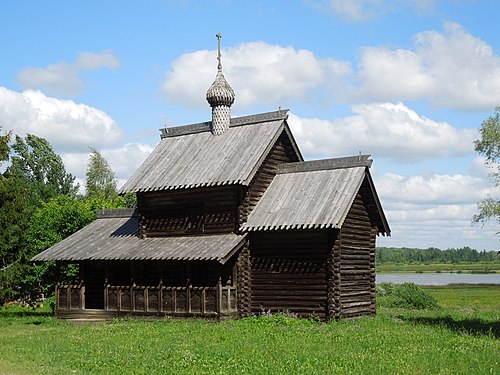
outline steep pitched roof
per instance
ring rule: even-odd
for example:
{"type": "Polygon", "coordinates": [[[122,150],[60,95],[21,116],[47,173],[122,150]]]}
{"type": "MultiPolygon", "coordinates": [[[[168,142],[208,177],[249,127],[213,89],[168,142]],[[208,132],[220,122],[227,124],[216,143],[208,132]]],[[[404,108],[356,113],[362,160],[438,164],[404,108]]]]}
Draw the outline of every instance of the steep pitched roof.
{"type": "Polygon", "coordinates": [[[298,156],[301,161],[301,156],[286,123],[287,109],[263,114],[231,119],[230,128],[224,133],[214,137],[210,131],[210,122],[171,128],[162,129],[162,139],[155,149],[121,189],[120,193],[133,192],[141,192],[234,184],[248,185],[260,165],[272,146],[283,131],[287,132],[298,156]]]}
{"type": "MultiPolygon", "coordinates": [[[[283,164],[278,173],[254,209],[250,214],[246,223],[240,227],[243,232],[264,230],[340,228],[363,182],[369,175],[368,169],[371,165],[372,161],[368,159],[368,155],[360,156],[283,164]]],[[[380,210],[377,214],[381,216],[378,221],[387,224],[386,220],[375,192],[373,191],[374,200],[378,203],[380,210]]],[[[378,229],[380,233],[391,233],[387,226],[378,229]]]]}
{"type": "Polygon", "coordinates": [[[238,250],[245,240],[245,235],[237,235],[233,233],[217,235],[169,237],[159,237],[142,239],[138,238],[138,218],[126,210],[114,210],[108,215],[102,216],[77,232],[32,258],[32,261],[45,261],[49,260],[70,261],[99,260],[206,260],[217,261],[223,264],[238,250]]]}

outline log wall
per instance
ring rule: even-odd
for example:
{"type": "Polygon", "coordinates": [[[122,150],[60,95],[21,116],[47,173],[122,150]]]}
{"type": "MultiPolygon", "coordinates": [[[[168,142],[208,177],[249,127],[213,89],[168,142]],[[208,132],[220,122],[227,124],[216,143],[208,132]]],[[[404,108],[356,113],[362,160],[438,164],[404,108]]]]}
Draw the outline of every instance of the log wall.
{"type": "Polygon", "coordinates": [[[369,216],[362,196],[358,193],[340,231],[338,239],[334,244],[331,255],[335,263],[339,261],[340,265],[335,270],[339,270],[340,279],[334,281],[334,298],[336,306],[333,307],[333,311],[329,311],[329,316],[336,318],[341,317],[350,317],[364,315],[370,315],[375,313],[375,263],[375,242],[376,228],[372,228],[369,216]]]}
{"type": "Polygon", "coordinates": [[[250,251],[248,241],[246,243],[240,251],[237,262],[237,275],[238,297],[238,308],[239,316],[243,317],[247,316],[251,314],[251,266],[250,251]]]}
{"type": "Polygon", "coordinates": [[[140,217],[139,230],[141,237],[148,237],[205,233],[221,233],[234,232],[237,225],[238,208],[240,199],[238,187],[234,186],[220,186],[213,187],[152,192],[138,194],[138,205],[140,217]]]}
{"type": "Polygon", "coordinates": [[[327,231],[278,231],[274,232],[256,233],[250,237],[251,267],[252,282],[251,287],[251,313],[287,311],[303,316],[315,315],[322,319],[326,319],[327,286],[326,263],[330,240],[327,231]]]}

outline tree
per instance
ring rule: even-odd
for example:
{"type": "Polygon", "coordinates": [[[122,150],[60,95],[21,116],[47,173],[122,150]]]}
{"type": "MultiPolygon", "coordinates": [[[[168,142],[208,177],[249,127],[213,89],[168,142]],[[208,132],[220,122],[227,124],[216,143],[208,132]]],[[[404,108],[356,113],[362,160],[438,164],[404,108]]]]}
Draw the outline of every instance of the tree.
{"type": "MultiPolygon", "coordinates": [[[[11,136],[10,132],[3,135],[0,135],[0,167],[4,161],[8,160],[8,157],[10,149],[9,144],[11,136]]],[[[2,128],[0,125],[0,130],[1,132],[2,128]]]]}
{"type": "Polygon", "coordinates": [[[16,154],[11,157],[11,165],[8,169],[8,173],[25,179],[29,181],[34,200],[40,202],[46,202],[51,198],[58,195],[76,195],[79,188],[78,184],[73,183],[75,179],[71,174],[67,172],[60,156],[55,153],[48,141],[44,139],[31,134],[28,134],[24,139],[16,135],[16,140],[12,147],[16,154]]]}
{"type": "MultiPolygon", "coordinates": [[[[480,139],[474,142],[476,152],[486,157],[486,165],[492,170],[489,176],[493,179],[495,186],[500,187],[500,106],[497,106],[494,114],[482,122],[480,130],[480,139]]],[[[473,218],[473,222],[484,222],[493,219],[500,222],[500,199],[496,198],[488,197],[478,203],[478,213],[473,218]]]]}
{"type": "Polygon", "coordinates": [[[112,199],[117,196],[116,181],[114,172],[107,161],[95,148],[91,148],[91,152],[89,161],[87,165],[86,178],[86,194],[88,198],[97,198],[112,199]]]}

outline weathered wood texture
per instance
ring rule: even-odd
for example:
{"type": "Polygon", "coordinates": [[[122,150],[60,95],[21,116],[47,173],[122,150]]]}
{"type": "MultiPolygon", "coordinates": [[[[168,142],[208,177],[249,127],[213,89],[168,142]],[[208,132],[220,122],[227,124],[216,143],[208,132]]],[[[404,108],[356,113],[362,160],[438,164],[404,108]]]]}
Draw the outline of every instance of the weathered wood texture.
{"type": "Polygon", "coordinates": [[[238,187],[234,186],[219,186],[205,188],[174,190],[142,193],[138,193],[138,204],[140,216],[139,229],[141,237],[148,237],[205,233],[205,234],[234,232],[237,225],[237,216],[239,201],[238,187]]]}
{"type": "Polygon", "coordinates": [[[255,233],[250,238],[252,275],[251,296],[251,313],[286,311],[296,313],[301,316],[315,315],[324,320],[326,316],[327,288],[326,266],[329,238],[327,231],[278,231],[274,232],[255,233]]]}
{"type": "Polygon", "coordinates": [[[249,214],[257,204],[260,199],[277,173],[279,165],[283,163],[298,161],[298,159],[291,142],[285,131],[284,130],[262,163],[249,185],[240,207],[240,224],[246,221],[249,214]]]}
{"type": "MultiPolygon", "coordinates": [[[[70,309],[80,308],[121,310],[122,308],[116,308],[117,298],[110,295],[106,288],[112,291],[117,288],[123,291],[130,290],[129,296],[131,301],[138,292],[138,303],[146,297],[144,290],[151,291],[154,301],[159,298],[155,290],[160,286],[165,290],[183,290],[187,288],[194,291],[205,288],[212,290],[221,286],[225,288],[235,288],[233,293],[228,296],[228,303],[236,312],[237,304],[236,293],[237,279],[235,263],[236,263],[236,255],[224,265],[217,262],[201,261],[118,261],[96,262],[83,262],[79,265],[83,270],[81,286],[85,287],[82,299],[77,306],[75,300],[74,289],[59,287],[57,298],[57,303],[61,308],[70,309]]],[[[159,311],[174,313],[191,312],[194,308],[197,312],[205,313],[208,308],[198,311],[198,307],[177,307],[171,311],[165,308],[159,311]]],[[[127,305],[127,296],[125,292],[122,302],[126,305],[123,309],[132,311],[139,310],[149,312],[146,308],[142,309],[139,305],[127,305]]],[[[180,300],[175,306],[187,306],[180,300]]],[[[173,296],[172,298],[183,298],[182,294],[173,296]]],[[[202,298],[209,298],[208,294],[202,298]]],[[[225,298],[223,293],[221,299],[225,298]]]]}
{"type": "Polygon", "coordinates": [[[237,275],[238,297],[238,308],[239,316],[243,317],[247,316],[251,314],[251,268],[250,251],[248,241],[246,243],[240,251],[237,262],[237,275]]]}
{"type": "MultiPolygon", "coordinates": [[[[377,231],[372,229],[371,223],[361,194],[358,194],[355,199],[340,231],[338,243],[340,247],[340,265],[339,270],[340,280],[336,294],[340,296],[339,301],[341,306],[336,306],[333,311],[329,315],[336,318],[341,317],[350,317],[364,315],[369,315],[374,313],[374,255],[375,247],[374,234],[377,231]]],[[[336,249],[337,243],[334,244],[332,253],[336,253],[336,249]]],[[[334,255],[335,260],[339,257],[334,255]]]]}
{"type": "MultiPolygon", "coordinates": [[[[140,315],[177,316],[204,316],[219,317],[237,314],[237,287],[223,286],[220,282],[214,287],[170,287],[160,284],[156,286],[132,285],[121,286],[106,284],[103,289],[104,303],[103,312],[110,312],[122,314],[140,315]]],[[[56,312],[59,317],[75,317],[75,313],[85,318],[86,310],[84,302],[85,287],[81,285],[57,285],[57,305],[56,312]]]]}

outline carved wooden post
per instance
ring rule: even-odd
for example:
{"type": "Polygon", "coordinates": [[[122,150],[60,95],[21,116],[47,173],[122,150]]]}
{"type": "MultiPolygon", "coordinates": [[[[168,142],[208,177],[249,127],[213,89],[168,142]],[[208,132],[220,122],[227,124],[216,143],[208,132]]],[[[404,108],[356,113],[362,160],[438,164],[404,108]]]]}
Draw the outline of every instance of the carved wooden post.
{"type": "Polygon", "coordinates": [[[55,310],[56,312],[60,305],[59,304],[59,299],[60,287],[60,283],[59,280],[56,284],[55,289],[55,301],[54,312],[55,310]]]}
{"type": "Polygon", "coordinates": [[[136,285],[135,282],[132,282],[130,288],[130,294],[131,304],[130,308],[132,312],[135,310],[135,295],[134,290],[136,285]]]}
{"type": "Polygon", "coordinates": [[[161,278],[158,287],[159,287],[158,296],[158,312],[164,311],[163,310],[163,282],[161,278]]]}
{"type": "Polygon", "coordinates": [[[109,299],[109,287],[108,280],[106,277],[104,287],[104,310],[108,310],[109,308],[108,297],[109,299]]]}
{"type": "Polygon", "coordinates": [[[219,279],[217,283],[217,291],[216,306],[216,310],[219,315],[219,317],[222,311],[222,286],[221,277],[219,277],[219,279]]]}
{"type": "Polygon", "coordinates": [[[79,308],[81,309],[85,309],[85,285],[84,281],[81,281],[80,284],[80,293],[79,308]]]}

